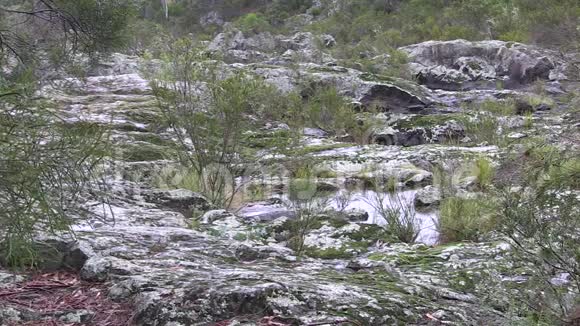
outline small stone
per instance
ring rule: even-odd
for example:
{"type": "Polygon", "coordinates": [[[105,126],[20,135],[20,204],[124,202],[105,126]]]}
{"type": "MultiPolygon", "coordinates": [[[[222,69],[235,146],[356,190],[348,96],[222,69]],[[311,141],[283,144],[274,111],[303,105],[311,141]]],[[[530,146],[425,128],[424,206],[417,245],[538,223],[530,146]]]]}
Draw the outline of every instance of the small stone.
{"type": "Polygon", "coordinates": [[[368,212],[362,209],[358,209],[354,208],[353,209],[347,210],[345,213],[349,221],[358,222],[363,222],[368,220],[369,216],[368,212]]]}
{"type": "Polygon", "coordinates": [[[67,324],[78,324],[85,323],[90,320],[91,320],[94,313],[91,312],[83,309],[68,313],[67,314],[60,317],[59,320],[60,321],[67,324]]]}
{"type": "Polygon", "coordinates": [[[446,312],[443,310],[439,310],[431,314],[434,318],[441,319],[442,319],[446,316],[446,312]]]}
{"type": "Polygon", "coordinates": [[[206,224],[212,224],[216,221],[222,220],[228,217],[234,215],[225,210],[221,209],[217,210],[212,210],[205,213],[201,218],[201,223],[206,224]]]}
{"type": "Polygon", "coordinates": [[[85,264],[81,270],[81,278],[86,281],[101,282],[107,280],[109,272],[112,266],[111,260],[107,257],[102,257],[96,256],[89,259],[85,264]]]}
{"type": "Polygon", "coordinates": [[[522,133],[515,132],[508,134],[508,136],[507,137],[511,139],[521,139],[527,137],[527,135],[522,133]]]}
{"type": "Polygon", "coordinates": [[[24,281],[24,277],[20,275],[9,273],[5,273],[0,271],[0,289],[4,287],[8,287],[12,285],[12,284],[19,283],[24,281]]]}

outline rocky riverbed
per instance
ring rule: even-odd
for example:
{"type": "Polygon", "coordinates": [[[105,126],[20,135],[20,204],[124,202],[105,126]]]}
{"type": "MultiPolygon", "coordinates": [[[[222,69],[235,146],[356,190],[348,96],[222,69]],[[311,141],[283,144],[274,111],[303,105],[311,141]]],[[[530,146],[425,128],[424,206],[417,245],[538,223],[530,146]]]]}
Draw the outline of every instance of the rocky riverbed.
{"type": "MultiPolygon", "coordinates": [[[[143,325],[264,325],[266,319],[272,325],[507,325],[511,317],[502,291],[511,283],[526,277],[526,267],[513,268],[509,243],[492,234],[485,242],[438,245],[436,225],[439,194],[434,179],[434,166],[444,161],[468,163],[481,156],[498,165],[508,153],[529,138],[542,138],[551,143],[579,146],[569,135],[578,135],[580,124],[577,107],[579,91],[577,58],[521,44],[497,41],[469,42],[465,41],[429,42],[400,48],[409,55],[413,81],[374,75],[340,66],[325,49],[334,46],[333,37],[301,33],[288,37],[265,33],[247,37],[237,30],[218,35],[207,48],[223,55],[223,71],[248,70],[286,93],[297,88],[303,76],[316,83],[334,86],[362,110],[371,106],[382,108],[375,118],[381,125],[366,136],[370,145],[361,145],[328,136],[321,130],[305,129],[299,148],[302,157],[317,160],[317,186],[333,194],[325,205],[337,209],[337,197],[354,184],[345,219],[336,219],[330,214],[306,234],[302,258],[288,244],[288,226],[294,215],[284,202],[287,179],[267,172],[249,177],[249,184],[264,186],[269,196],[255,200],[248,194],[229,212],[213,206],[201,195],[184,189],[168,189],[152,181],[152,177],[176,163],[165,155],[175,142],[170,132],[159,125],[160,115],[146,75],[159,66],[157,62],[116,53],[83,80],[64,80],[43,89],[44,96],[53,101],[68,122],[89,121],[111,126],[113,143],[119,154],[109,177],[110,197],[107,205],[87,199],[85,217],[74,228],[75,237],[41,239],[47,250],[39,266],[48,269],[71,268],[79,270],[82,280],[105,283],[110,300],[132,303],[134,324],[143,325]],[[368,199],[388,195],[364,190],[369,185],[385,184],[394,180],[404,201],[417,208],[422,228],[417,244],[403,244],[386,237],[380,220],[368,199]],[[478,118],[464,105],[488,100],[514,99],[523,112],[502,118],[495,132],[505,138],[507,147],[473,140],[460,118],[478,118]]],[[[0,309],[0,324],[16,324],[53,318],[35,313],[21,304],[5,304],[0,309]]],[[[465,197],[477,193],[472,176],[462,174],[455,186],[465,197]]],[[[270,156],[267,147],[256,164],[266,168],[284,161],[284,157],[270,156]]],[[[269,122],[256,132],[267,136],[285,126],[269,122]]],[[[1,271],[2,288],[23,280],[1,271]]]]}

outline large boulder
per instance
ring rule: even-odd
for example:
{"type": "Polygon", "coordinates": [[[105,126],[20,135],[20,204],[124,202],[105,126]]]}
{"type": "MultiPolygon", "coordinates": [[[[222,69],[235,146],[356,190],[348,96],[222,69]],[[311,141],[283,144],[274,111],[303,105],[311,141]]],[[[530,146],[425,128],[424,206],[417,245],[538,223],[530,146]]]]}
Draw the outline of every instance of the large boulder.
{"type": "Polygon", "coordinates": [[[454,90],[487,87],[494,87],[497,80],[503,81],[504,87],[512,88],[539,80],[545,80],[566,78],[557,73],[565,63],[558,58],[555,52],[518,43],[498,41],[489,41],[471,42],[463,40],[456,40],[452,41],[430,41],[400,48],[408,54],[411,62],[410,67],[421,83],[433,88],[454,90]]]}
{"type": "Polygon", "coordinates": [[[426,107],[428,103],[416,95],[409,92],[399,87],[392,85],[379,83],[371,86],[360,100],[360,102],[366,107],[372,107],[374,106],[385,112],[406,113],[416,113],[421,111],[426,107]]]}

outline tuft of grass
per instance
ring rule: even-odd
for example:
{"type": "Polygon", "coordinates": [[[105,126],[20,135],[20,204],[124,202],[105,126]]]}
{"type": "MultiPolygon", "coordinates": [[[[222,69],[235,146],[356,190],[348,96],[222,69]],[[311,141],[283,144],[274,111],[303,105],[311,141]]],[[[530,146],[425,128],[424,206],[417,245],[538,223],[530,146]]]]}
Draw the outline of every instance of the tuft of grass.
{"type": "Polygon", "coordinates": [[[141,143],[139,144],[129,145],[122,149],[120,153],[120,159],[127,162],[136,162],[151,161],[164,160],[169,156],[167,152],[167,148],[147,143],[141,143]]]}
{"type": "Polygon", "coordinates": [[[502,132],[502,129],[499,120],[494,116],[490,114],[480,114],[472,118],[462,119],[465,127],[466,134],[475,144],[486,143],[502,147],[507,144],[507,140],[505,136],[502,132]]]}
{"type": "Polygon", "coordinates": [[[345,247],[337,248],[332,248],[320,249],[312,247],[306,247],[303,252],[308,256],[313,258],[328,259],[347,259],[353,257],[354,253],[347,251],[345,247]]]}
{"type": "Polygon", "coordinates": [[[506,100],[486,100],[476,105],[475,108],[478,111],[488,112],[495,116],[510,116],[516,114],[516,102],[512,99],[508,99],[506,100]]]}
{"type": "Polygon", "coordinates": [[[378,193],[368,202],[387,223],[386,229],[389,234],[398,240],[405,243],[414,243],[419,235],[420,227],[419,219],[417,219],[414,204],[412,200],[408,201],[403,198],[397,193],[390,193],[385,196],[382,194],[378,193]]]}
{"type": "Polygon", "coordinates": [[[195,192],[202,192],[203,189],[201,179],[192,169],[188,169],[184,167],[178,168],[169,166],[162,169],[152,177],[152,183],[154,187],[162,189],[186,189],[195,192]]]}
{"type": "Polygon", "coordinates": [[[554,100],[544,95],[532,94],[527,96],[526,96],[524,100],[534,108],[539,107],[537,106],[543,105],[554,106],[555,104],[554,100]]]}
{"type": "Polygon", "coordinates": [[[316,172],[316,176],[319,178],[326,178],[330,179],[331,178],[335,178],[338,176],[336,172],[335,171],[327,170],[321,170],[316,172]]]}
{"type": "Polygon", "coordinates": [[[473,172],[474,175],[477,179],[477,184],[481,190],[485,190],[489,189],[492,184],[495,173],[494,168],[492,164],[488,159],[482,157],[477,159],[474,163],[473,172]]]}
{"type": "Polygon", "coordinates": [[[448,161],[442,162],[436,165],[433,170],[433,185],[439,188],[443,198],[449,197],[453,197],[456,192],[456,187],[464,176],[467,171],[468,173],[467,167],[459,161],[455,160],[450,160],[448,161]]]}
{"type": "Polygon", "coordinates": [[[534,123],[533,118],[533,114],[530,112],[529,112],[525,114],[524,119],[524,128],[526,129],[530,129],[533,127],[534,123]]]}
{"type": "Polygon", "coordinates": [[[437,223],[437,228],[440,234],[440,243],[446,243],[464,241],[477,241],[484,232],[489,229],[490,219],[489,206],[479,199],[469,199],[457,197],[450,197],[443,200],[440,207],[439,219],[437,223]]]}

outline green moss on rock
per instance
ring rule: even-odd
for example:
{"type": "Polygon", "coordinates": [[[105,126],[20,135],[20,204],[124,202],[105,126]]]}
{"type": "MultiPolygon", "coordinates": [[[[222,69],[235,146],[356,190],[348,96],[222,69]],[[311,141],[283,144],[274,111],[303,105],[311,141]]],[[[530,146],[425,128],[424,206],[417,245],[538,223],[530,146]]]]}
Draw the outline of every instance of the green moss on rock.
{"type": "Polygon", "coordinates": [[[140,143],[138,144],[132,144],[125,147],[121,149],[120,155],[120,159],[127,162],[155,161],[160,160],[166,159],[170,155],[169,150],[165,147],[154,145],[147,143],[140,143]]]}

